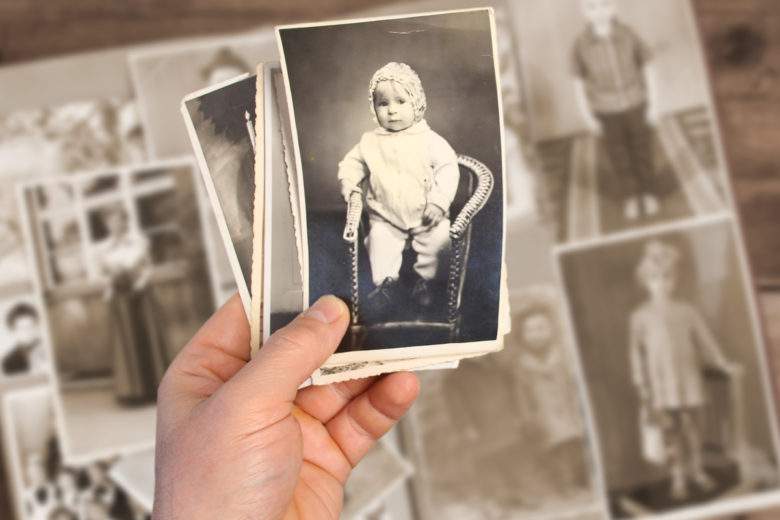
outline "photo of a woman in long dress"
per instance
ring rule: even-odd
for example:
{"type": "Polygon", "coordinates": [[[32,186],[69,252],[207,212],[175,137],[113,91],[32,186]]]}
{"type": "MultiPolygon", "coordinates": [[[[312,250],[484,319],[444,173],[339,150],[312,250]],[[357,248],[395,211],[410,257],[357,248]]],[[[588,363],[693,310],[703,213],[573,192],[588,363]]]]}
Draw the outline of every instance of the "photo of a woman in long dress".
{"type": "Polygon", "coordinates": [[[151,284],[152,265],[149,242],[142,232],[131,229],[126,208],[119,206],[114,206],[103,211],[102,218],[108,236],[97,247],[97,262],[107,281],[103,296],[110,306],[114,334],[113,357],[113,379],[115,398],[125,404],[140,404],[154,401],[157,387],[168,364],[165,335],[160,327],[159,314],[151,284]]]}

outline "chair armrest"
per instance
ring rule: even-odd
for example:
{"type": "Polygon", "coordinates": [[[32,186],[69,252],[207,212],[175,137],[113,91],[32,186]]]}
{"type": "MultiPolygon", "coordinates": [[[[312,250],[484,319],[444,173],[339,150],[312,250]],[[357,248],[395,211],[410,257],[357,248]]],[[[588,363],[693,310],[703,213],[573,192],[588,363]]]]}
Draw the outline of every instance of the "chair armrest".
{"type": "Polygon", "coordinates": [[[477,186],[473,193],[454,220],[450,228],[450,235],[451,239],[458,239],[462,237],[475,215],[483,208],[492,192],[494,184],[493,174],[484,164],[468,156],[462,155],[458,155],[458,163],[472,171],[477,179],[477,186]]]}
{"type": "Polygon", "coordinates": [[[363,204],[362,193],[354,190],[350,195],[347,207],[346,221],[342,239],[349,243],[353,243],[357,240],[358,234],[358,230],[361,218],[363,204]]]}

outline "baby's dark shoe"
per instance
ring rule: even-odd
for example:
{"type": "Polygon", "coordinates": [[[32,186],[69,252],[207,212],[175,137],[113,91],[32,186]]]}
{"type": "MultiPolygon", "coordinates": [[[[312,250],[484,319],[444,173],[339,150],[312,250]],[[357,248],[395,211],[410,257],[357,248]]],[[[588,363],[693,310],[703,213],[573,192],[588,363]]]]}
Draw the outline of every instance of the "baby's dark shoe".
{"type": "Polygon", "coordinates": [[[398,296],[400,289],[398,281],[388,277],[372,291],[367,295],[364,316],[370,321],[377,321],[382,319],[386,319],[394,304],[398,302],[398,296]]]}
{"type": "Polygon", "coordinates": [[[432,305],[433,301],[433,295],[430,281],[421,278],[416,283],[411,294],[413,301],[419,306],[426,309],[432,305]]]}

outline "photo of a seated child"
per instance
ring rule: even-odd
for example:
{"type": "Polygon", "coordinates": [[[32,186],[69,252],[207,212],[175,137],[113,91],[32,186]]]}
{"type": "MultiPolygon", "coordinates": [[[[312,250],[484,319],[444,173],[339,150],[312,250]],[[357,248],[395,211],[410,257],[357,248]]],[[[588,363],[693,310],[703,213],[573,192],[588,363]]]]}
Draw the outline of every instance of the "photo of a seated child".
{"type": "Polygon", "coordinates": [[[454,198],[459,179],[457,156],[447,141],[433,130],[425,120],[426,98],[420,78],[411,67],[403,63],[390,62],[377,71],[370,80],[369,97],[372,101],[371,108],[378,125],[374,130],[365,133],[339,165],[338,177],[341,184],[341,193],[347,203],[351,194],[355,192],[365,195],[369,218],[369,231],[364,240],[368,253],[374,289],[368,296],[365,314],[379,319],[394,305],[409,301],[423,310],[433,305],[433,281],[441,277],[442,265],[450,244],[449,208],[454,198]],[[409,241],[416,257],[413,267],[416,278],[412,288],[404,294],[400,276],[404,250],[409,241]]]}
{"type": "Polygon", "coordinates": [[[308,304],[329,292],[351,303],[353,326],[340,351],[378,347],[400,347],[496,339],[503,241],[503,156],[492,13],[486,9],[318,26],[281,28],[279,32],[290,86],[294,136],[298,145],[305,212],[308,304]]]}

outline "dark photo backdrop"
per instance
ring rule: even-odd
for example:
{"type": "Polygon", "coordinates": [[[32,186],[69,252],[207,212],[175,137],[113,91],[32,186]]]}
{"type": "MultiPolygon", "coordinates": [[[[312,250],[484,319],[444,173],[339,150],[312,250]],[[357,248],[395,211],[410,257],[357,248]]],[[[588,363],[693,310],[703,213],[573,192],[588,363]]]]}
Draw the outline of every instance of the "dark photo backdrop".
{"type": "MultiPolygon", "coordinates": [[[[425,117],[432,129],[446,139],[458,154],[468,155],[484,163],[494,174],[495,188],[487,204],[474,220],[471,248],[463,296],[461,341],[491,340],[496,337],[501,264],[502,210],[502,189],[501,132],[489,13],[483,10],[467,12],[321,27],[286,29],[280,32],[288,72],[301,155],[308,230],[310,303],[327,292],[349,299],[349,258],[341,236],[344,222],[345,204],[340,194],[337,176],[338,164],[364,133],[376,127],[369,108],[368,85],[374,72],[390,61],[405,62],[419,74],[427,97],[428,108],[425,117]]],[[[368,261],[362,261],[362,276],[368,269],[368,261]]],[[[364,276],[360,279],[363,287],[371,282],[364,276]]]]}

